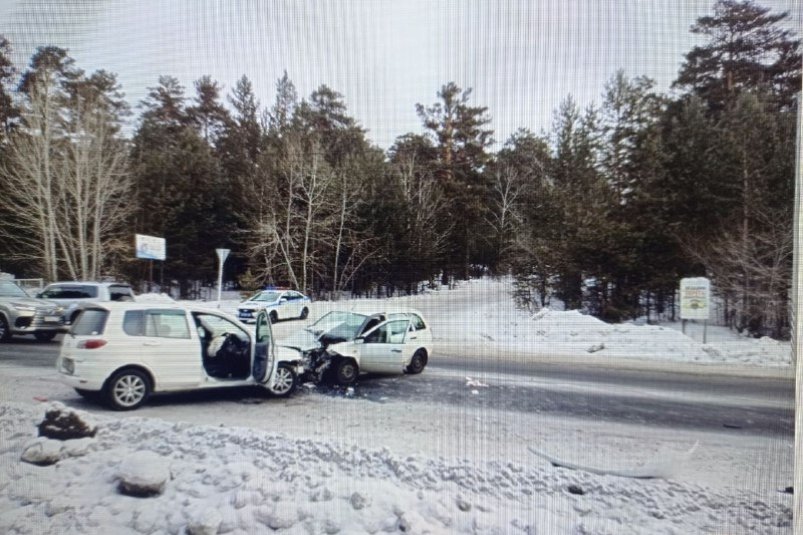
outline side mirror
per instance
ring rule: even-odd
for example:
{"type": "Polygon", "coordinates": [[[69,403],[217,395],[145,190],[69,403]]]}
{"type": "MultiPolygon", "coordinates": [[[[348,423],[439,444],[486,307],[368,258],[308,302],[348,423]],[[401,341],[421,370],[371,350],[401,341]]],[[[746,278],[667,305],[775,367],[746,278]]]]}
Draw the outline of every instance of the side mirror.
{"type": "Polygon", "coordinates": [[[361,344],[365,342],[365,337],[361,336],[358,337],[353,341],[358,344],[361,344]]]}

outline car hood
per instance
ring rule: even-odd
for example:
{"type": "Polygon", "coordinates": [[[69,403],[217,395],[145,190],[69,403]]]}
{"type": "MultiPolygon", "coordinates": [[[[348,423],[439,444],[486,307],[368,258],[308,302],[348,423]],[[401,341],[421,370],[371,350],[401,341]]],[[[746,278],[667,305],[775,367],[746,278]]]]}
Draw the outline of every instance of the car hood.
{"type": "Polygon", "coordinates": [[[312,332],[303,328],[302,330],[297,331],[288,337],[281,340],[277,340],[277,345],[302,351],[307,351],[321,347],[318,337],[312,332]]]}
{"type": "Polygon", "coordinates": [[[238,305],[238,309],[249,310],[257,310],[266,307],[273,306],[277,304],[276,302],[243,302],[238,305]]]}
{"type": "Polygon", "coordinates": [[[291,362],[299,360],[299,351],[294,348],[284,347],[280,345],[276,345],[276,360],[279,362],[291,362]]]}
{"type": "Polygon", "coordinates": [[[4,299],[10,303],[14,303],[23,305],[30,306],[40,309],[48,309],[57,308],[60,304],[52,300],[48,300],[32,298],[23,297],[19,298],[10,298],[4,299]]]}

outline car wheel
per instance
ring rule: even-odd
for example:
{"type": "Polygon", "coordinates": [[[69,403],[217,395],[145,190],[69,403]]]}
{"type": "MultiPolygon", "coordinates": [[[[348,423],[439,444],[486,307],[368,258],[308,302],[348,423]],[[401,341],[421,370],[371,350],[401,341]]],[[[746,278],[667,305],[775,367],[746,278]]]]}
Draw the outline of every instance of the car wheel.
{"type": "Polygon", "coordinates": [[[144,372],[134,369],[127,369],[119,372],[110,379],[105,390],[105,397],[110,407],[115,410],[132,410],[137,408],[145,402],[150,394],[150,380],[144,372]]]}
{"type": "Polygon", "coordinates": [[[5,342],[11,339],[11,332],[6,319],[0,314],[0,342],[5,342]]]}
{"type": "Polygon", "coordinates": [[[307,307],[304,307],[301,312],[299,319],[303,320],[307,318],[309,313],[309,311],[307,307]]]}
{"type": "Polygon", "coordinates": [[[271,311],[269,315],[269,317],[270,323],[274,324],[278,322],[278,316],[276,312],[277,311],[271,311]]]}
{"type": "Polygon", "coordinates": [[[40,332],[34,332],[35,339],[40,342],[50,342],[55,338],[56,334],[55,332],[40,332]]]}
{"type": "Polygon", "coordinates": [[[405,372],[409,374],[418,374],[422,372],[427,364],[427,360],[426,353],[423,349],[418,349],[414,354],[411,359],[410,364],[406,367],[405,372]]]}
{"type": "Polygon", "coordinates": [[[293,393],[297,385],[297,375],[289,366],[283,365],[278,365],[271,389],[271,392],[278,397],[286,397],[293,393]]]}
{"type": "Polygon", "coordinates": [[[359,371],[358,367],[355,361],[351,359],[343,358],[334,363],[331,377],[336,384],[346,386],[354,383],[358,377],[359,371]]]}

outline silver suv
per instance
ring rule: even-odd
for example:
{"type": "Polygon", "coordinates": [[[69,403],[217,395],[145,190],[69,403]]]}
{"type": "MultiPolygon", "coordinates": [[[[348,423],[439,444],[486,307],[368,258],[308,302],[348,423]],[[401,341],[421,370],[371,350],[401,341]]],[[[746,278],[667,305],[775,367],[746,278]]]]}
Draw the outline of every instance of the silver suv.
{"type": "Polygon", "coordinates": [[[9,280],[0,280],[0,341],[7,341],[14,335],[33,334],[38,341],[50,341],[62,330],[64,309],[56,303],[40,299],[33,298],[23,289],[14,282],[9,280]]]}
{"type": "Polygon", "coordinates": [[[73,282],[55,282],[48,285],[36,296],[60,304],[64,309],[65,322],[72,323],[76,319],[84,304],[89,303],[120,301],[135,301],[133,290],[128,284],[115,282],[92,282],[77,281],[73,282]]]}

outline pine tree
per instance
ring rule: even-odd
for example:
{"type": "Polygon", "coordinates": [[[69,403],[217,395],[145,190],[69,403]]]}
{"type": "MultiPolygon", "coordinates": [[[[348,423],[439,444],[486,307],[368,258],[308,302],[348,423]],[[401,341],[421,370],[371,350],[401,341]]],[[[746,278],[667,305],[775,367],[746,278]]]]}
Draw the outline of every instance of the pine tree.
{"type": "Polygon", "coordinates": [[[796,38],[791,30],[783,29],[780,23],[788,17],[788,13],[771,14],[770,9],[759,6],[750,1],[718,0],[714,6],[714,15],[700,17],[690,31],[707,37],[707,43],[694,47],[687,55],[675,85],[701,97],[715,113],[722,112],[739,93],[759,89],[772,96],[771,101],[777,109],[793,109],[795,96],[801,87],[801,68],[800,39],[796,38]]]}
{"type": "Polygon", "coordinates": [[[488,192],[488,184],[482,172],[490,157],[487,150],[493,142],[492,131],[487,126],[490,121],[486,107],[468,105],[472,89],[463,90],[453,82],[448,82],[437,94],[439,101],[428,107],[421,104],[416,105],[417,112],[438,150],[438,167],[436,175],[446,196],[452,201],[444,215],[449,221],[461,221],[460,225],[453,228],[450,239],[453,246],[443,270],[444,279],[449,273],[467,278],[472,265],[488,265],[494,262],[493,254],[488,251],[490,245],[483,237],[488,235],[485,228],[486,208],[485,200],[488,192]]]}

